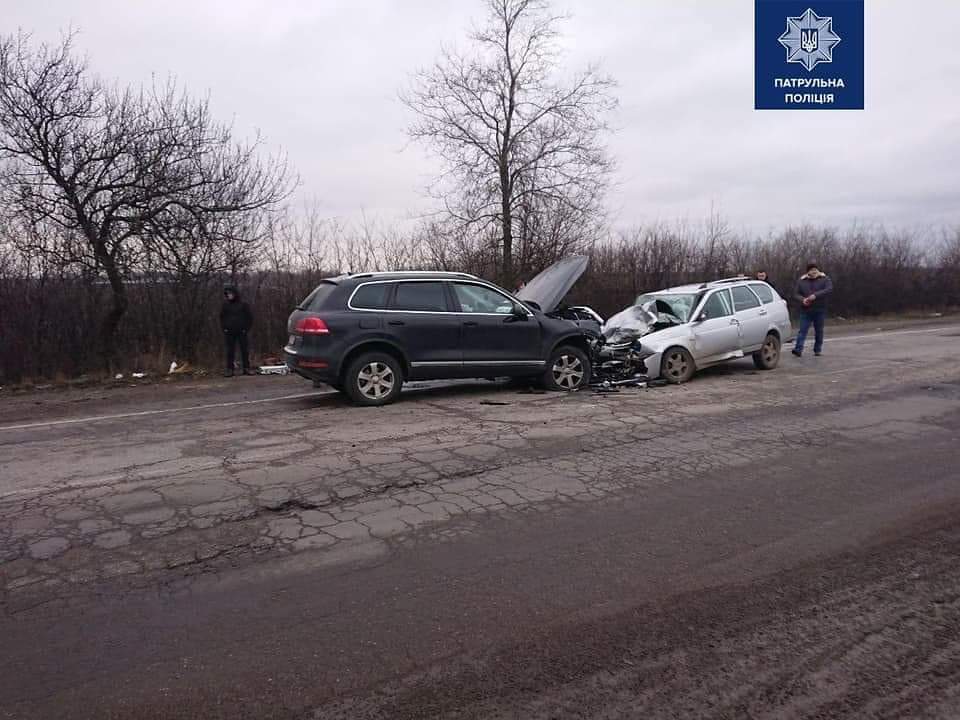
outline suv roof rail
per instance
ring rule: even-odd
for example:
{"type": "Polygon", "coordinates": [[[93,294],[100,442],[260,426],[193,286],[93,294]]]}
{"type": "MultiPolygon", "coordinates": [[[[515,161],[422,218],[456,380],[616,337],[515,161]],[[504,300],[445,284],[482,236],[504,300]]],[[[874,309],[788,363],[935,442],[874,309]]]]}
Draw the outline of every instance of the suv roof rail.
{"type": "Polygon", "coordinates": [[[448,271],[413,271],[407,270],[405,271],[384,271],[357,273],[351,274],[350,277],[358,278],[384,276],[393,276],[397,275],[404,276],[430,275],[439,276],[462,277],[472,279],[481,279],[476,276],[468,273],[448,271]]]}

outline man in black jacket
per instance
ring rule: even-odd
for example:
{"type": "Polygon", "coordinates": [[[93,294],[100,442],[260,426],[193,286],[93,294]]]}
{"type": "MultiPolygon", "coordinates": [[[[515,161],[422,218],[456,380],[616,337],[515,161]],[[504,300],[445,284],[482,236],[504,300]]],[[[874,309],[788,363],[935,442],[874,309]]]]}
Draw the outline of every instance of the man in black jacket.
{"type": "Polygon", "coordinates": [[[815,332],[814,355],[821,356],[824,337],[824,325],[827,307],[827,298],[833,291],[832,282],[828,276],[820,271],[817,263],[812,262],[807,265],[807,271],[798,282],[795,293],[795,298],[801,303],[800,326],[792,352],[797,357],[801,357],[809,329],[812,324],[815,332]]]}
{"type": "Polygon", "coordinates": [[[770,278],[765,270],[761,270],[756,273],[755,277],[759,281],[767,283],[770,287],[776,290],[776,286],[770,278]]]}
{"type": "Polygon", "coordinates": [[[231,284],[224,287],[224,300],[220,313],[220,323],[224,334],[226,353],[226,363],[225,378],[234,376],[235,352],[238,343],[241,351],[242,370],[244,375],[253,375],[249,363],[248,333],[252,325],[253,317],[249,305],[241,299],[237,288],[231,284]]]}

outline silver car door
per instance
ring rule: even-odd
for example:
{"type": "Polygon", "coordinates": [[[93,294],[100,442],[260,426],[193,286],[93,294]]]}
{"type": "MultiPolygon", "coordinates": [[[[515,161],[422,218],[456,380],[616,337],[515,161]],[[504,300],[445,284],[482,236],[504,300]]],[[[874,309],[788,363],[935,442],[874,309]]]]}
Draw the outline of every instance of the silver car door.
{"type": "Polygon", "coordinates": [[[764,341],[768,326],[767,316],[768,312],[754,292],[744,285],[738,285],[730,289],[733,299],[735,315],[741,324],[742,342],[744,352],[751,352],[760,348],[764,341]]]}
{"type": "Polygon", "coordinates": [[[694,359],[700,363],[720,360],[735,356],[741,349],[741,334],[740,321],[735,317],[732,300],[729,290],[723,289],[714,292],[706,299],[698,316],[690,325],[694,336],[694,359]]]}

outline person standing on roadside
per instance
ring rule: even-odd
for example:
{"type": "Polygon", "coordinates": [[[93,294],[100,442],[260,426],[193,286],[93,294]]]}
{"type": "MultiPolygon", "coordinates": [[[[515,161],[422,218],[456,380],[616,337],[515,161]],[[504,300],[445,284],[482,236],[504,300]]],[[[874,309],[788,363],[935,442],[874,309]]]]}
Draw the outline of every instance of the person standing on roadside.
{"type": "Polygon", "coordinates": [[[770,280],[768,275],[765,270],[759,270],[755,276],[756,280],[767,283],[770,287],[776,290],[775,284],[770,280]]]}
{"type": "Polygon", "coordinates": [[[807,264],[807,272],[799,279],[794,296],[801,303],[800,326],[792,353],[795,357],[801,357],[809,329],[812,324],[815,332],[814,355],[821,356],[824,339],[824,325],[827,307],[827,298],[833,291],[833,284],[829,277],[820,270],[817,263],[813,262],[807,264]]]}
{"type": "Polygon", "coordinates": [[[220,313],[220,323],[224,334],[226,358],[225,378],[234,376],[235,354],[237,345],[239,345],[241,353],[242,371],[244,375],[252,375],[249,360],[248,334],[252,325],[253,317],[252,312],[248,304],[241,300],[237,286],[227,284],[224,288],[224,300],[220,313]]]}

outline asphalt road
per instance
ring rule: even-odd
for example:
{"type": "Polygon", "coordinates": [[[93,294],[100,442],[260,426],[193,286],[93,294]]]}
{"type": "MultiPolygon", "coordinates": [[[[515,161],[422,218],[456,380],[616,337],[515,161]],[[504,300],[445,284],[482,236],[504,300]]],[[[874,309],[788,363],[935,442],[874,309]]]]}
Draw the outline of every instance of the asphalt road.
{"type": "Polygon", "coordinates": [[[1,397],[0,420],[0,718],[387,718],[960,717],[960,324],[834,335],[823,358],[785,356],[776,372],[756,372],[748,361],[705,372],[688,385],[605,395],[532,393],[485,383],[415,389],[388,409],[357,409],[294,378],[271,377],[1,397]]]}

